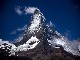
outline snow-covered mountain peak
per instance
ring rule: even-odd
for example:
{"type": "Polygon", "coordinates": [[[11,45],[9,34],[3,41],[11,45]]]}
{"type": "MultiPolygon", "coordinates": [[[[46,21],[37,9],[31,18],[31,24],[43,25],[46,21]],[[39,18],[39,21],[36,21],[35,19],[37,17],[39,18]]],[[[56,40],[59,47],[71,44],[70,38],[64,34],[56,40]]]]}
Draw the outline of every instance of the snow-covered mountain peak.
{"type": "Polygon", "coordinates": [[[32,19],[31,24],[28,29],[29,33],[34,33],[34,35],[36,31],[37,32],[41,29],[41,25],[44,20],[44,18],[42,14],[39,9],[36,9],[34,12],[32,19]]]}
{"type": "MultiPolygon", "coordinates": [[[[45,49],[50,50],[51,48],[55,49],[54,48],[58,48],[56,49],[60,48],[61,45],[63,47],[65,51],[72,53],[74,55],[80,55],[80,54],[76,48],[78,47],[75,48],[72,42],[70,41],[65,37],[61,35],[61,34],[54,30],[53,24],[51,22],[48,24],[45,23],[45,19],[43,15],[40,11],[40,10],[36,8],[32,8],[32,10],[30,6],[30,8],[26,8],[28,9],[24,11],[27,11],[27,13],[32,13],[33,14],[31,22],[32,23],[28,26],[28,30],[27,28],[24,36],[23,34],[23,37],[21,41],[16,43],[17,44],[12,44],[7,41],[2,41],[2,39],[0,39],[0,48],[4,49],[6,47],[10,46],[12,47],[7,49],[9,49],[11,54],[9,55],[15,55],[16,52],[23,51],[28,51],[33,49],[34,51],[34,48],[40,50],[41,49],[45,49]],[[6,43],[8,45],[5,46],[2,44],[6,43]],[[57,47],[56,46],[57,44],[57,47]]],[[[80,52],[80,45],[76,45],[79,46],[78,48],[80,52]]]]}

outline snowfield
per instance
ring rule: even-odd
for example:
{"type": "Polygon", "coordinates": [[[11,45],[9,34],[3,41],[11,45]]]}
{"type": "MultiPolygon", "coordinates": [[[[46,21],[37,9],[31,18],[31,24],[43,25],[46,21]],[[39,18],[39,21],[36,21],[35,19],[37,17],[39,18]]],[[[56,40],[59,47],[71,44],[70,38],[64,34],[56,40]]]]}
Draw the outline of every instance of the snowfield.
{"type": "Polygon", "coordinates": [[[27,42],[22,45],[21,45],[17,47],[17,51],[27,51],[27,50],[35,48],[40,41],[39,42],[39,38],[38,40],[35,35],[34,37],[32,36],[27,42]],[[32,44],[30,46],[30,43],[34,43],[32,44]]]}
{"type": "Polygon", "coordinates": [[[17,47],[13,44],[12,44],[7,41],[2,41],[2,39],[0,39],[0,48],[5,49],[5,47],[9,46],[7,47],[11,46],[11,48],[6,48],[9,49],[11,54],[8,56],[15,55],[15,52],[22,51],[27,51],[27,50],[35,48],[40,41],[39,42],[39,38],[38,40],[35,35],[34,37],[32,36],[27,42],[22,45],[21,45],[17,47]],[[3,44],[7,43],[6,44],[6,45],[3,44]]]}

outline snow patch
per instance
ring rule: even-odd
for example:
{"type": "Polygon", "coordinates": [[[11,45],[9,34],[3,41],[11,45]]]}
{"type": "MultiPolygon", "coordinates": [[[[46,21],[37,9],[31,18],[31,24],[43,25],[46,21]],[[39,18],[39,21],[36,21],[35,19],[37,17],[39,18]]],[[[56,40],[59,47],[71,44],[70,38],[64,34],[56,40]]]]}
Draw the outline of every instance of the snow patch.
{"type": "Polygon", "coordinates": [[[51,42],[52,46],[55,47],[55,45],[61,45],[64,49],[66,51],[73,54],[74,55],[80,55],[79,50],[78,52],[78,47],[79,45],[74,42],[68,40],[68,38],[61,36],[61,38],[55,38],[54,36],[51,42]]]}
{"type": "Polygon", "coordinates": [[[7,47],[6,51],[9,50],[11,50],[7,52],[10,53],[10,57],[11,55],[15,55],[15,52],[17,47],[13,44],[9,43],[9,41],[2,41],[2,39],[0,39],[0,47],[1,49],[5,49],[7,47]],[[10,49],[10,47],[11,47],[11,48],[10,49]]]}
{"type": "Polygon", "coordinates": [[[34,37],[32,36],[27,42],[22,45],[21,45],[17,47],[13,44],[9,43],[9,41],[2,41],[2,39],[0,39],[0,48],[5,49],[5,47],[10,47],[12,48],[7,48],[6,51],[9,50],[11,51],[9,51],[10,55],[8,56],[15,55],[15,52],[22,51],[27,51],[27,50],[35,48],[38,44],[40,42],[39,39],[37,39],[35,35],[34,37]],[[6,42],[6,46],[5,44],[6,42]]]}
{"type": "Polygon", "coordinates": [[[15,9],[16,13],[18,13],[18,15],[22,15],[24,13],[21,11],[21,7],[19,6],[18,5],[15,9]]]}
{"type": "Polygon", "coordinates": [[[40,42],[39,39],[37,39],[35,35],[34,37],[32,36],[27,42],[22,45],[18,46],[17,51],[27,51],[27,50],[35,48],[38,43],[40,42]],[[31,43],[32,43],[32,44],[31,45],[31,43]]]}
{"type": "Polygon", "coordinates": [[[31,32],[29,33],[35,33],[35,31],[39,31],[40,29],[41,19],[41,15],[40,14],[36,14],[34,15],[33,16],[33,21],[31,23],[30,27],[27,29],[31,32]]]}

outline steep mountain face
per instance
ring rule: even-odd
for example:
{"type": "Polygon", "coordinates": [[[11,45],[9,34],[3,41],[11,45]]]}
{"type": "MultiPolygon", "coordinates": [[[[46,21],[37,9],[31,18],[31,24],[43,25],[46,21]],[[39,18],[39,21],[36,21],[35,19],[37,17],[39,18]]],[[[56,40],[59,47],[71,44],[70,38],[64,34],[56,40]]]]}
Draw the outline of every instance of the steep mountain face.
{"type": "MultiPolygon", "coordinates": [[[[34,12],[31,22],[31,26],[30,24],[29,27],[28,26],[26,33],[25,31],[25,36],[23,38],[23,40],[22,40],[15,45],[19,45],[18,46],[23,44],[24,46],[24,43],[30,44],[33,43],[32,45],[33,45],[37,42],[36,48],[37,46],[37,44],[39,48],[39,45],[41,49],[41,47],[45,47],[49,48],[52,47],[48,44],[51,44],[47,41],[53,39],[51,37],[53,36],[57,38],[61,38],[60,37],[55,31],[53,27],[48,25],[48,24],[45,23],[45,19],[43,15],[40,11],[36,9],[34,12]],[[32,39],[32,37],[36,37],[36,39],[34,40],[38,39],[38,41],[32,41],[28,43],[26,42],[30,39],[32,39]]],[[[30,47],[29,46],[29,48],[30,48],[30,47]]]]}
{"type": "Polygon", "coordinates": [[[47,46],[48,49],[50,47],[48,42],[47,39],[48,35],[47,37],[48,30],[47,32],[47,26],[45,24],[45,19],[41,12],[39,10],[35,10],[34,14],[32,18],[31,25],[29,25],[29,26],[26,32],[25,31],[25,36],[23,37],[23,41],[22,39],[19,43],[16,44],[19,45],[24,44],[24,43],[29,41],[30,38],[32,40],[35,36],[35,40],[39,40],[37,41],[30,41],[28,46],[30,46],[28,48],[30,49],[31,48],[30,45],[33,46],[36,42],[36,46],[37,48],[41,48],[42,46],[43,49],[47,46]],[[32,37],[33,37],[33,38],[32,39],[32,37]],[[38,47],[37,46],[38,44],[38,47]]]}
{"type": "MultiPolygon", "coordinates": [[[[80,60],[80,55],[79,57],[80,53],[77,51],[70,48],[73,46],[68,46],[72,43],[69,43],[67,39],[59,33],[58,32],[54,30],[54,28],[51,22],[48,24],[46,24],[46,20],[43,15],[40,11],[41,10],[37,9],[34,11],[34,13],[31,20],[30,24],[24,34],[23,39],[19,42],[12,44],[9,43],[9,42],[5,44],[6,43],[2,43],[0,50],[0,54],[2,55],[3,53],[3,56],[1,57],[0,58],[7,56],[5,57],[9,57],[6,59],[10,60],[12,58],[14,59],[15,57],[15,60],[21,59],[32,60],[80,60]],[[8,48],[10,49],[5,49],[8,48]],[[8,47],[9,46],[11,47],[8,47]],[[19,58],[20,57],[22,58],[19,58]]],[[[4,60],[6,60],[5,58],[4,60]]]]}
{"type": "Polygon", "coordinates": [[[39,10],[35,10],[34,14],[32,18],[31,25],[29,25],[29,28],[28,26],[26,33],[25,31],[25,36],[23,37],[23,41],[22,39],[18,44],[17,42],[18,47],[20,44],[21,49],[20,47],[19,50],[20,51],[16,53],[16,55],[21,56],[27,56],[33,59],[34,60],[41,60],[39,59],[46,60],[52,60],[56,59],[61,60],[59,59],[66,60],[75,60],[76,58],[71,52],[67,53],[69,52],[65,51],[64,47],[63,49],[64,42],[67,42],[63,40],[64,36],[61,35],[61,34],[54,30],[54,28],[51,23],[51,22],[48,24],[45,23],[46,20],[45,19],[41,12],[39,10]],[[24,43],[29,45],[28,46],[27,48],[25,44],[25,50],[24,47],[24,43]],[[33,48],[29,47],[31,46],[35,46],[33,48]],[[23,46],[21,47],[21,43],[23,46]],[[32,38],[35,37],[35,39],[32,38]],[[30,42],[28,42],[29,40],[30,42]],[[54,45],[53,43],[54,41],[54,45]],[[31,38],[31,41],[30,40],[31,38]],[[63,41],[60,41],[61,40],[63,41]],[[24,50],[21,50],[22,49],[24,50]]]}
{"type": "Polygon", "coordinates": [[[28,39],[29,40],[32,36],[36,36],[36,38],[38,38],[41,42],[42,40],[42,44],[44,41],[44,44],[47,40],[51,39],[51,36],[56,36],[54,37],[60,38],[60,36],[55,32],[53,27],[48,25],[48,24],[45,23],[45,19],[43,15],[40,11],[36,9],[34,12],[33,16],[31,20],[31,24],[30,22],[31,26],[30,24],[29,27],[28,27],[26,32],[25,33],[24,38],[23,36],[23,40],[21,40],[18,44],[20,45],[25,43],[25,41],[26,43],[28,39]]]}

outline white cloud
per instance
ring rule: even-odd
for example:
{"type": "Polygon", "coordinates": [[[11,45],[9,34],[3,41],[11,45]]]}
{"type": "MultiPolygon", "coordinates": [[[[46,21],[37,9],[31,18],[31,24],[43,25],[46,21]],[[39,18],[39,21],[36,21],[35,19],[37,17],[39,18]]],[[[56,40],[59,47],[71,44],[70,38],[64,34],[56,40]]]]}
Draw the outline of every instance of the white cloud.
{"type": "Polygon", "coordinates": [[[10,33],[10,34],[14,35],[12,34],[18,34],[18,37],[13,39],[13,42],[20,42],[23,38],[23,37],[25,34],[19,32],[26,32],[27,28],[27,25],[25,25],[21,28],[18,28],[10,33]],[[19,35],[19,33],[20,33],[20,34],[19,35]]]}
{"type": "Polygon", "coordinates": [[[25,25],[21,28],[17,28],[17,31],[25,31],[27,29],[27,25],[25,25]]]}
{"type": "Polygon", "coordinates": [[[18,13],[18,15],[22,15],[24,13],[21,11],[21,7],[19,6],[18,5],[15,9],[16,13],[18,13]]]}
{"type": "Polygon", "coordinates": [[[18,28],[10,33],[11,34],[16,34],[17,32],[26,31],[27,27],[27,25],[25,25],[21,28],[18,28]]]}
{"type": "Polygon", "coordinates": [[[18,15],[26,14],[24,15],[29,14],[34,14],[34,13],[36,9],[39,10],[38,8],[34,7],[28,7],[24,6],[26,7],[22,10],[21,11],[21,6],[18,6],[16,7],[15,8],[16,13],[18,13],[18,15]]]}
{"type": "Polygon", "coordinates": [[[25,14],[34,14],[34,11],[38,8],[32,7],[27,7],[29,8],[25,7],[24,12],[25,10],[25,14]]]}
{"type": "Polygon", "coordinates": [[[53,27],[55,27],[55,23],[54,25],[51,21],[49,21],[49,25],[53,27]]]}
{"type": "Polygon", "coordinates": [[[23,35],[19,36],[18,38],[14,39],[14,42],[19,42],[23,39],[23,35]]]}
{"type": "Polygon", "coordinates": [[[15,30],[10,33],[11,34],[16,34],[16,30],[15,30]]]}

